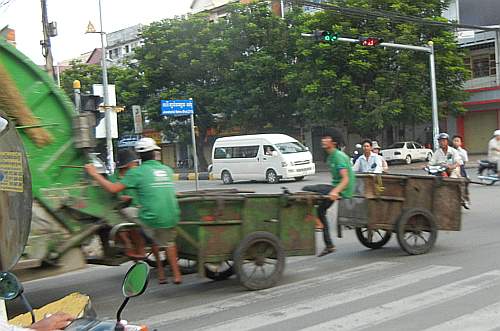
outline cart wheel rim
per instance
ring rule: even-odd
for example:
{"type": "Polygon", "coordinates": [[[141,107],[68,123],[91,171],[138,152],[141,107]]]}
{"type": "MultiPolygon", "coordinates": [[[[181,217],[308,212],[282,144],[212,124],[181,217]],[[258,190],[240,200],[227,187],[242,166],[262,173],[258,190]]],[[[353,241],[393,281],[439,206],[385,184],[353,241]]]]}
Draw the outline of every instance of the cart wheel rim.
{"type": "Polygon", "coordinates": [[[361,228],[356,228],[356,234],[360,242],[365,246],[372,249],[377,249],[382,247],[390,240],[392,233],[391,231],[387,231],[382,229],[371,229],[365,227],[361,228]]]}
{"type": "Polygon", "coordinates": [[[204,264],[205,272],[206,277],[207,277],[214,280],[224,280],[228,278],[234,274],[233,263],[234,265],[233,261],[221,261],[223,262],[215,263],[206,263],[204,264]]]}
{"type": "Polygon", "coordinates": [[[262,289],[271,287],[280,279],[284,269],[285,263],[285,254],[278,238],[271,234],[266,232],[256,232],[248,236],[241,242],[234,255],[235,268],[238,278],[243,286],[249,289],[254,290],[262,289]]]}
{"type": "Polygon", "coordinates": [[[435,223],[431,214],[421,213],[419,212],[410,213],[398,222],[398,241],[403,249],[410,254],[422,254],[428,252],[433,246],[437,237],[437,228],[435,223]]]}

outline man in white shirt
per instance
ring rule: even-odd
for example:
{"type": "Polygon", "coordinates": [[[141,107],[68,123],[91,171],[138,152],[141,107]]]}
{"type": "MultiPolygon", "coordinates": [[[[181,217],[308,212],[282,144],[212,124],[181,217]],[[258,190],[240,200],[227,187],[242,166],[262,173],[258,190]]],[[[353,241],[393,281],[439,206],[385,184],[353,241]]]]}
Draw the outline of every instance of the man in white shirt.
{"type": "Polygon", "coordinates": [[[488,148],[488,160],[491,162],[496,162],[497,164],[497,174],[499,174],[500,172],[500,130],[495,130],[494,133],[494,137],[489,141],[488,148]]]}
{"type": "Polygon", "coordinates": [[[438,137],[439,148],[435,152],[430,160],[429,165],[435,166],[438,165],[443,165],[447,167],[449,177],[454,178],[460,178],[460,166],[462,161],[459,154],[455,148],[449,146],[449,135],[445,133],[441,133],[438,137]]]}
{"type": "Polygon", "coordinates": [[[370,173],[381,174],[383,171],[383,163],[382,158],[378,155],[372,152],[372,140],[364,140],[362,143],[363,153],[356,161],[353,168],[354,172],[361,173],[370,173]]]}

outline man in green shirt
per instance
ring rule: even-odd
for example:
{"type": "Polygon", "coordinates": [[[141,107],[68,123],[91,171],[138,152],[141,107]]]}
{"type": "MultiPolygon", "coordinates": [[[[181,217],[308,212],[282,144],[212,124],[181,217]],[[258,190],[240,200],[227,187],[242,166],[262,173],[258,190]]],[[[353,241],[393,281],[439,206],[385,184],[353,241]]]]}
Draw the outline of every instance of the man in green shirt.
{"type": "Polygon", "coordinates": [[[350,159],[345,153],[338,149],[338,146],[341,141],[340,135],[333,132],[324,132],[321,142],[322,147],[328,154],[327,162],[332,176],[332,185],[313,185],[304,187],[303,190],[316,192],[324,195],[328,195],[330,199],[321,201],[317,210],[319,218],[323,226],[323,237],[325,244],[325,248],[318,256],[320,257],[334,252],[336,248],[332,241],[328,221],[326,217],[327,211],[336,200],[340,198],[351,198],[353,194],[355,186],[355,175],[353,171],[350,159]]]}
{"type": "Polygon", "coordinates": [[[110,182],[97,172],[96,168],[90,164],[85,166],[87,171],[103,188],[112,193],[118,193],[130,188],[137,192],[139,211],[139,221],[147,234],[151,236],[158,245],[166,247],[167,255],[174,277],[174,283],[181,284],[181,275],[177,261],[177,251],[175,243],[176,233],[175,229],[180,217],[180,212],[172,179],[173,175],[172,169],[155,160],[155,151],[160,150],[153,139],[149,138],[142,138],[137,143],[134,150],[139,154],[142,164],[132,169],[128,170],[124,177],[115,183],[110,182]]]}

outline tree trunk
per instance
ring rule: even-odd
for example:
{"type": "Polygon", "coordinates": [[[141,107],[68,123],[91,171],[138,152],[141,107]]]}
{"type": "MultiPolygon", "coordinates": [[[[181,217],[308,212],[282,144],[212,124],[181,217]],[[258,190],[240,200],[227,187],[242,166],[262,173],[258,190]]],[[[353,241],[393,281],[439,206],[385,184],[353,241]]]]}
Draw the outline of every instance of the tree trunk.
{"type": "Polygon", "coordinates": [[[205,157],[205,153],[204,152],[206,145],[205,140],[207,136],[207,128],[202,127],[198,126],[199,130],[199,134],[196,138],[196,142],[198,161],[199,170],[200,172],[205,171],[207,171],[208,165],[208,163],[205,157]]]}

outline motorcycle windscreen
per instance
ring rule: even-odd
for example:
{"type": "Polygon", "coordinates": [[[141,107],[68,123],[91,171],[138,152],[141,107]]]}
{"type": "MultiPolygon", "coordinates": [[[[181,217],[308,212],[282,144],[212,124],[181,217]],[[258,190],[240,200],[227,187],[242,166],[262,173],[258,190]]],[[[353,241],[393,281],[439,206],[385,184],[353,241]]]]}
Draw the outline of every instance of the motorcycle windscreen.
{"type": "Polygon", "coordinates": [[[31,179],[25,152],[20,138],[12,121],[8,120],[7,116],[0,111],[0,270],[5,271],[9,270],[15,266],[22,254],[27,241],[30,230],[32,211],[32,202],[31,179]]]}

